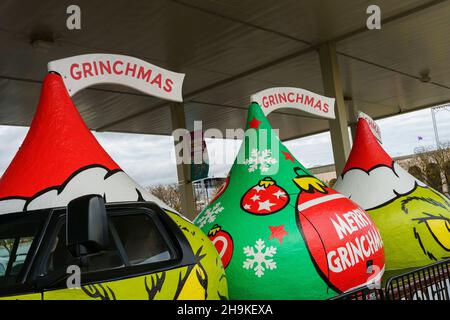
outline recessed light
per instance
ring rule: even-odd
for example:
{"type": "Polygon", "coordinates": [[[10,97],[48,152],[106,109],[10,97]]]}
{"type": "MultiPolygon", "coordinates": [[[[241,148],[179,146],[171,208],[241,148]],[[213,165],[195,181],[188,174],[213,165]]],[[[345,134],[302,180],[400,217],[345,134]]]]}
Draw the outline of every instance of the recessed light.
{"type": "Polygon", "coordinates": [[[424,83],[427,83],[431,81],[430,72],[429,70],[425,70],[420,73],[420,81],[424,83]]]}
{"type": "Polygon", "coordinates": [[[30,37],[30,43],[33,48],[39,50],[45,51],[51,48],[55,45],[55,40],[52,34],[48,33],[42,34],[38,33],[36,34],[32,34],[30,37]]]}

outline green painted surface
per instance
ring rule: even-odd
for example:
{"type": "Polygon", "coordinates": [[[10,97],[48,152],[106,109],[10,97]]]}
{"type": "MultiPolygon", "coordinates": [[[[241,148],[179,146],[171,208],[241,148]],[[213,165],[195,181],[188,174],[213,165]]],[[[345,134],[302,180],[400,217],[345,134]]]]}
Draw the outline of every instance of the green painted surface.
{"type": "MultiPolygon", "coordinates": [[[[296,202],[300,189],[293,180],[297,175],[293,169],[299,167],[298,174],[311,175],[291,154],[278,138],[258,105],[254,103],[249,108],[246,136],[267,132],[267,145],[261,135],[253,145],[248,137],[244,140],[235,162],[230,172],[228,186],[218,199],[214,201],[193,221],[206,233],[218,226],[230,234],[233,240],[233,248],[232,257],[226,269],[230,299],[323,299],[331,297],[337,293],[329,289],[316,270],[296,223],[296,202]],[[253,214],[248,211],[258,212],[259,206],[254,208],[248,192],[268,176],[273,180],[262,184],[271,184],[271,190],[285,192],[289,197],[288,203],[286,197],[280,196],[280,203],[286,205],[281,210],[270,214],[253,214]],[[251,171],[251,164],[239,163],[238,159],[248,159],[258,151],[258,156],[264,155],[269,149],[267,171],[258,164],[254,171],[251,171]],[[259,265],[246,259],[255,257],[251,255],[251,250],[269,254],[262,258],[261,269],[255,268],[259,265]],[[246,203],[250,205],[247,211],[242,208],[246,203]],[[247,193],[244,202],[241,207],[241,200],[247,193]]],[[[260,213],[268,213],[266,209],[260,213]]]]}

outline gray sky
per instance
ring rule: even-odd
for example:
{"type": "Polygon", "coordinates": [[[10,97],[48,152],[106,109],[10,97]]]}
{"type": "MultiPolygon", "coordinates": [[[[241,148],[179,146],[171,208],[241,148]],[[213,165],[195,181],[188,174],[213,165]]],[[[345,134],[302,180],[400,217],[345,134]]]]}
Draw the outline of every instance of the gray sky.
{"type": "MultiPolygon", "coordinates": [[[[431,113],[430,108],[418,111],[404,114],[376,121],[381,130],[383,146],[388,153],[393,157],[412,154],[417,146],[428,146],[435,145],[435,141],[431,113]],[[424,139],[418,142],[418,136],[420,136],[424,139]]],[[[300,162],[307,167],[312,167],[334,163],[332,152],[330,134],[327,132],[320,134],[287,142],[286,145],[300,162]]],[[[436,113],[436,120],[440,142],[450,141],[450,111],[443,110],[436,113]]]]}
{"type": "MultiPolygon", "coordinates": [[[[122,168],[126,172],[139,183],[144,186],[172,183],[177,181],[176,175],[175,156],[172,137],[162,136],[113,133],[94,133],[102,145],[122,168]]],[[[387,152],[393,157],[413,153],[416,146],[427,146],[435,144],[430,108],[422,110],[389,118],[377,121],[381,129],[383,144],[387,152]],[[424,137],[422,141],[418,141],[418,136],[424,137]]],[[[331,164],[333,159],[329,132],[320,134],[287,142],[286,145],[302,164],[309,167],[331,164]]],[[[221,176],[226,175],[240,146],[240,141],[207,140],[210,162],[210,176],[221,176]]],[[[0,175],[4,172],[23,140],[28,129],[24,127],[0,126],[0,175]]],[[[437,112],[437,123],[440,141],[450,141],[450,111],[444,111],[437,112]]]]}

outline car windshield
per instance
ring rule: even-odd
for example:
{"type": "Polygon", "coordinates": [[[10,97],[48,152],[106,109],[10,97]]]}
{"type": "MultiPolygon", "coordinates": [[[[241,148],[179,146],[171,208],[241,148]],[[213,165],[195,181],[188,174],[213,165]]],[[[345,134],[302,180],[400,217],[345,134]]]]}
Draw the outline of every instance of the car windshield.
{"type": "Polygon", "coordinates": [[[31,253],[31,248],[43,225],[47,214],[42,211],[31,213],[8,214],[0,217],[0,290],[4,288],[13,286],[17,284],[27,262],[27,258],[31,253]]]}

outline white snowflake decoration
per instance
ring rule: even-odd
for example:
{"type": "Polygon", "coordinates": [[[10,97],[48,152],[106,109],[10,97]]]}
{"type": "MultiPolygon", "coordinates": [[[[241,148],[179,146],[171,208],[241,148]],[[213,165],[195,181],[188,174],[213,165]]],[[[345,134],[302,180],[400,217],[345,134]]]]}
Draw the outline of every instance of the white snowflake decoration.
{"type": "Polygon", "coordinates": [[[224,207],[220,205],[222,204],[219,202],[212,207],[207,209],[203,215],[199,217],[198,221],[199,225],[200,228],[204,227],[207,223],[211,223],[214,222],[218,214],[224,210],[224,207]]]}
{"type": "Polygon", "coordinates": [[[250,157],[247,159],[245,159],[244,164],[248,166],[248,170],[249,172],[253,172],[259,168],[261,172],[267,172],[273,164],[277,163],[277,160],[275,158],[271,157],[272,153],[272,151],[268,149],[260,151],[257,151],[259,150],[255,148],[251,150],[250,157]]]}
{"type": "Polygon", "coordinates": [[[267,247],[262,239],[258,239],[253,247],[247,246],[243,248],[244,253],[247,257],[243,264],[243,268],[247,269],[247,270],[251,269],[255,271],[255,275],[259,278],[264,275],[264,271],[267,269],[271,270],[276,269],[276,262],[272,259],[266,259],[271,258],[276,254],[277,248],[272,246],[267,247]],[[255,247],[256,253],[254,250],[255,247]]]}

